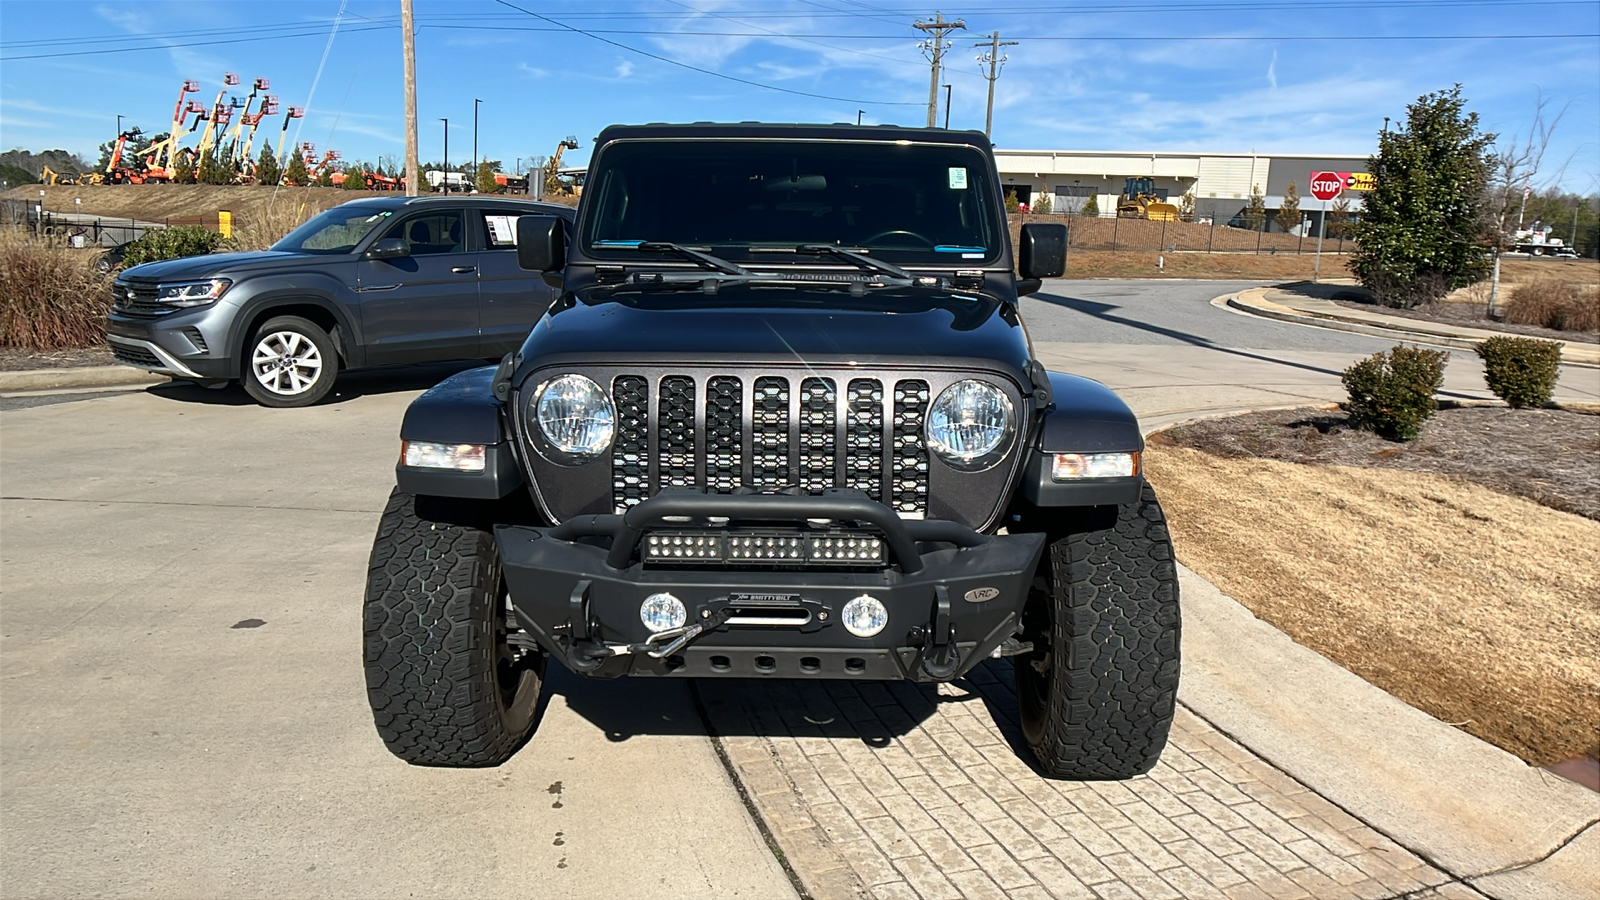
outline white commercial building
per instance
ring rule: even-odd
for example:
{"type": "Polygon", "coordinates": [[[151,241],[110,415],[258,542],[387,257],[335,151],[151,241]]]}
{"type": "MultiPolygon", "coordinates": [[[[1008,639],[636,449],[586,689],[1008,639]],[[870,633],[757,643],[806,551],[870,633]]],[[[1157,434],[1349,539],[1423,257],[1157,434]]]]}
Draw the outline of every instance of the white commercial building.
{"type": "MultiPolygon", "coordinates": [[[[1368,156],[1334,155],[1144,151],[1033,150],[996,148],[995,155],[1001,181],[1007,192],[1015,191],[1019,201],[1032,206],[1041,194],[1049,195],[1054,213],[1079,212],[1092,194],[1101,216],[1114,216],[1128,177],[1150,177],[1157,196],[1174,204],[1193,186],[1196,219],[1212,218],[1223,224],[1237,216],[1245,207],[1254,188],[1263,191],[1267,209],[1276,212],[1291,181],[1295,184],[1302,212],[1314,213],[1323,205],[1312,197],[1308,185],[1312,171],[1365,173],[1368,156]]],[[[1360,193],[1345,192],[1353,211],[1360,208],[1360,193]]]]}

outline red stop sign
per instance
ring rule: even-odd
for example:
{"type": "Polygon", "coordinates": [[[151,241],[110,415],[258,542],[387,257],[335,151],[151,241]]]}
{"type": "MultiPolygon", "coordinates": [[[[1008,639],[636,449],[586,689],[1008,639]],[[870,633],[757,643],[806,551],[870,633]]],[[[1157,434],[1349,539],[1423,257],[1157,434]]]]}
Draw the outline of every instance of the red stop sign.
{"type": "Polygon", "coordinates": [[[1335,172],[1312,172],[1310,179],[1310,189],[1312,194],[1316,199],[1325,201],[1333,199],[1341,193],[1343,185],[1341,176],[1335,172]]]}

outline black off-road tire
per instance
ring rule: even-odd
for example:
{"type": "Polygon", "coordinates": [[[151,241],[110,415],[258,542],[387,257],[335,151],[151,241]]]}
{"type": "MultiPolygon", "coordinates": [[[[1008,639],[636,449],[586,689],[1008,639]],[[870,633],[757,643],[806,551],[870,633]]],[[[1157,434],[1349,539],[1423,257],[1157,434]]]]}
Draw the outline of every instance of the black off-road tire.
{"type": "Polygon", "coordinates": [[[447,767],[494,767],[509,759],[536,727],[546,655],[507,644],[506,634],[515,627],[508,606],[496,541],[488,530],[429,520],[418,515],[416,497],[395,489],[380,521],[371,557],[364,613],[364,660],[369,699],[378,732],[391,752],[410,764],[447,767]]]}
{"type": "Polygon", "coordinates": [[[1024,615],[1024,637],[1033,641],[1034,651],[1014,658],[1021,727],[1044,775],[1054,778],[1084,780],[1125,779],[1150,771],[1166,744],[1174,713],[1180,666],[1180,608],[1176,566],[1166,522],[1152,487],[1146,484],[1140,500],[1051,532],[1024,615]]]}

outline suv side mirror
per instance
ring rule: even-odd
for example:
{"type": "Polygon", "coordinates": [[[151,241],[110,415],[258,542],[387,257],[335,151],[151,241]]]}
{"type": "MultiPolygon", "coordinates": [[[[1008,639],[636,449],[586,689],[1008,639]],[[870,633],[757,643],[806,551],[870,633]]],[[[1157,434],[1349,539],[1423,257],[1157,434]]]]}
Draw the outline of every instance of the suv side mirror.
{"type": "Polygon", "coordinates": [[[520,267],[525,270],[541,272],[550,272],[561,268],[565,260],[565,238],[561,219],[555,216],[539,215],[523,215],[517,219],[517,254],[520,267]]]}
{"type": "Polygon", "coordinates": [[[409,246],[404,239],[391,237],[378,240],[363,254],[363,258],[370,260],[380,260],[400,258],[410,256],[409,246]]]}
{"type": "Polygon", "coordinates": [[[1022,226],[1018,251],[1018,274],[1023,280],[1061,277],[1064,273],[1067,253],[1068,231],[1066,225],[1057,223],[1030,223],[1022,226]]]}

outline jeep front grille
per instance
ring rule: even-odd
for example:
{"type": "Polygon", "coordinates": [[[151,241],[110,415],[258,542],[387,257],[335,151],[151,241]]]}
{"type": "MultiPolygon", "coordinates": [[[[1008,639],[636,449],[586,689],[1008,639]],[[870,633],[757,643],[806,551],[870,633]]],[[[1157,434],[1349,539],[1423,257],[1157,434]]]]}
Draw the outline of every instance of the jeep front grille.
{"type": "Polygon", "coordinates": [[[731,493],[743,489],[771,492],[798,489],[814,495],[839,485],[860,490],[914,519],[928,513],[929,458],[922,434],[924,415],[931,398],[927,380],[860,378],[713,375],[702,379],[670,373],[654,383],[644,375],[624,374],[613,377],[610,388],[617,408],[617,430],[612,459],[614,509],[621,512],[667,487],[703,488],[714,493],[731,493]]]}

